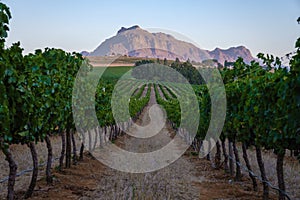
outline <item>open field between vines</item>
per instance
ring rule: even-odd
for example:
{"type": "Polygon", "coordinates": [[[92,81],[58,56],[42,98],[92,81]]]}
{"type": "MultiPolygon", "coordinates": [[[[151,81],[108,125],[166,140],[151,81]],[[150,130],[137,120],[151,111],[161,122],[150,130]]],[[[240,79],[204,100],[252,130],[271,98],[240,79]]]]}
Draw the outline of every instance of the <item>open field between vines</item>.
{"type": "Polygon", "coordinates": [[[156,61],[156,59],[154,58],[132,57],[124,56],[117,57],[119,56],[113,57],[115,56],[87,56],[89,57],[85,57],[89,60],[90,64],[97,68],[105,66],[103,63],[110,63],[109,66],[110,67],[115,67],[122,66],[131,67],[135,65],[135,62],[145,59],[144,60],[148,60],[156,61]],[[117,58],[111,63],[109,62],[113,59],[111,58],[117,58]]]}
{"type": "MultiPolygon", "coordinates": [[[[115,67],[106,67],[108,68],[100,67],[94,67],[92,71],[90,72],[89,73],[90,76],[94,76],[98,77],[101,73],[101,79],[110,80],[115,79],[119,79],[126,73],[130,70],[132,69],[132,67],[124,66],[117,66],[115,67]]],[[[124,78],[131,78],[131,77],[130,73],[129,75],[124,78]]]]}

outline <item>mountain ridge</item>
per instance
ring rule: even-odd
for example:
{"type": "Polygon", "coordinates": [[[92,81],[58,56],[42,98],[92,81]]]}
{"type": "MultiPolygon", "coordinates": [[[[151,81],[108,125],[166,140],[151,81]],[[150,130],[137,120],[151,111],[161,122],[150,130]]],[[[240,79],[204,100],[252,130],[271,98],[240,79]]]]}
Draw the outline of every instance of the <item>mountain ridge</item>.
{"type": "Polygon", "coordinates": [[[249,49],[242,45],[225,49],[216,48],[212,51],[201,49],[191,43],[176,39],[174,36],[161,32],[151,33],[143,29],[139,25],[135,25],[128,28],[122,27],[118,30],[116,35],[107,39],[103,42],[93,51],[89,53],[85,51],[82,53],[86,56],[98,56],[121,55],[127,55],[133,57],[145,57],[174,60],[176,57],[182,60],[188,60],[199,62],[210,59],[215,59],[223,65],[225,61],[231,62],[235,61],[238,57],[242,57],[246,63],[250,63],[254,59],[249,49]]]}

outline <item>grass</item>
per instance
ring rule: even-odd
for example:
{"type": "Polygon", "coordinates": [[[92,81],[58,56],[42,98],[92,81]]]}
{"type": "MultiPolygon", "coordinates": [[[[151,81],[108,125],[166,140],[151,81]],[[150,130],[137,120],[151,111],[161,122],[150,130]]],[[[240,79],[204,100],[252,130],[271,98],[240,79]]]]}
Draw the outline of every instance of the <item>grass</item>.
{"type": "MultiPolygon", "coordinates": [[[[92,72],[90,72],[91,74],[91,76],[99,76],[99,74],[103,73],[101,77],[103,79],[109,79],[107,80],[114,79],[119,79],[127,72],[132,69],[132,67],[124,66],[121,66],[117,67],[110,67],[106,68],[102,67],[94,67],[92,72]]],[[[131,74],[127,76],[125,77],[127,78],[131,78],[131,74]]]]}

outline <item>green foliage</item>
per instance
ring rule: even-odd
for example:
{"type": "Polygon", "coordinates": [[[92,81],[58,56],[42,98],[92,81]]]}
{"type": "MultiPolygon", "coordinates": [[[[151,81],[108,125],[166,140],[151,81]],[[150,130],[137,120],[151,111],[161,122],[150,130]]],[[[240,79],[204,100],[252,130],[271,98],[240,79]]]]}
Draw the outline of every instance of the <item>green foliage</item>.
{"type": "Polygon", "coordinates": [[[8,28],[9,22],[9,21],[11,18],[11,14],[9,9],[6,5],[1,2],[0,3],[0,48],[2,49],[4,46],[5,39],[8,35],[9,27],[8,28]]]}
{"type": "Polygon", "coordinates": [[[156,84],[155,83],[154,88],[157,102],[164,108],[167,114],[169,120],[173,122],[177,128],[180,126],[181,116],[180,102],[179,101],[177,98],[171,99],[172,98],[167,98],[168,100],[164,101],[166,100],[162,99],[158,91],[158,85],[156,84]]]}
{"type": "MultiPolygon", "coordinates": [[[[89,74],[89,76],[92,76],[98,78],[100,73],[102,73],[101,78],[101,79],[106,80],[119,79],[126,73],[133,68],[131,67],[119,66],[121,67],[106,67],[108,68],[100,67],[94,67],[92,71],[89,74]]],[[[127,77],[130,78],[130,76],[127,77]]]]}
{"type": "Polygon", "coordinates": [[[154,61],[152,60],[142,60],[135,62],[135,66],[138,66],[146,64],[154,63],[154,61]]]}
{"type": "MultiPolygon", "coordinates": [[[[4,77],[1,86],[6,99],[1,106],[9,112],[7,121],[3,120],[3,126],[8,132],[2,132],[5,142],[18,144],[19,143],[23,144],[32,141],[39,141],[43,140],[47,133],[52,132],[57,125],[63,129],[67,126],[71,126],[72,122],[71,110],[72,92],[72,86],[78,70],[81,65],[83,59],[79,54],[73,53],[73,54],[64,52],[63,50],[55,49],[36,50],[35,54],[30,54],[26,56],[22,56],[22,50],[19,43],[15,43],[8,49],[2,50],[0,66],[5,69],[4,77]]],[[[1,115],[1,118],[6,118],[5,115],[1,115]]]]}
{"type": "Polygon", "coordinates": [[[138,99],[141,98],[141,97],[146,86],[146,85],[145,83],[142,87],[138,88],[138,90],[136,94],[135,93],[134,98],[138,99]]]}
{"type": "Polygon", "coordinates": [[[245,64],[240,58],[235,62],[233,70],[225,69],[222,71],[226,88],[227,102],[228,103],[226,121],[223,133],[227,138],[235,138],[242,142],[246,142],[249,145],[256,145],[264,147],[267,149],[274,149],[276,153],[282,152],[286,149],[294,150],[299,149],[300,143],[298,130],[300,126],[299,119],[300,108],[298,98],[298,88],[297,82],[299,79],[299,72],[296,71],[299,67],[299,47],[296,54],[292,59],[290,63],[290,70],[281,67],[280,59],[271,55],[257,54],[267,68],[263,69],[258,63],[253,62],[249,65],[245,64]]]}
{"type": "Polygon", "coordinates": [[[151,88],[151,84],[148,84],[148,88],[147,91],[146,96],[141,98],[142,93],[146,85],[143,86],[140,90],[140,92],[130,98],[129,109],[131,118],[132,117],[136,117],[139,112],[146,106],[150,99],[151,88]]]}
{"type": "MultiPolygon", "coordinates": [[[[117,80],[101,80],[97,88],[95,98],[96,103],[95,108],[98,121],[101,127],[112,125],[116,124],[112,111],[112,99],[113,93],[117,80]]],[[[145,83],[140,89],[137,94],[130,97],[130,99],[127,98],[127,95],[120,94],[120,99],[118,99],[118,102],[123,102],[114,106],[121,106],[129,104],[129,113],[132,118],[136,117],[140,111],[144,108],[149,101],[150,97],[151,88],[149,86],[145,97],[141,97],[142,93],[146,86],[145,83]]],[[[124,80],[124,88],[118,88],[119,92],[123,92],[126,93],[133,88],[137,82],[136,81],[130,82],[130,80],[124,80]]],[[[119,116],[119,119],[123,119],[125,123],[125,121],[129,121],[129,118],[125,118],[125,114],[126,113],[117,113],[124,116],[119,116]]],[[[121,110],[125,109],[120,107],[120,111],[121,110]]],[[[92,124],[89,120],[88,123],[92,124]]]]}
{"type": "MultiPolygon", "coordinates": [[[[182,80],[182,77],[178,75],[178,74],[181,74],[189,83],[194,84],[200,84],[204,83],[204,81],[200,74],[197,70],[189,61],[182,63],[179,62],[179,60],[175,61],[176,62],[171,63],[170,67],[178,72],[179,73],[177,74],[174,73],[170,74],[166,73],[166,70],[160,71],[156,71],[159,69],[163,69],[154,66],[160,64],[160,61],[155,64],[153,60],[143,60],[135,63],[135,67],[134,67],[132,72],[132,76],[138,79],[157,80],[162,80],[166,81],[167,80],[171,82],[187,82],[184,80],[182,80]],[[141,66],[142,64],[143,66],[142,68],[137,66],[141,66]]],[[[164,60],[164,66],[168,66],[167,60],[164,60]]]]}
{"type": "MultiPolygon", "coordinates": [[[[300,83],[300,37],[296,43],[297,51],[290,61],[290,70],[281,66],[279,58],[269,55],[259,54],[258,56],[263,62],[264,66],[260,66],[258,62],[253,61],[249,64],[244,63],[242,58],[237,59],[233,64],[233,70],[226,67],[221,71],[225,86],[227,99],[227,110],[226,119],[221,138],[235,139],[238,141],[246,143],[248,146],[255,145],[269,149],[273,149],[277,154],[286,150],[284,149],[296,150],[300,149],[300,83]]],[[[200,114],[199,129],[198,127],[197,138],[204,139],[210,122],[211,110],[211,102],[207,87],[203,85],[194,85],[193,87],[198,99],[200,114]]],[[[156,96],[158,103],[164,107],[167,113],[169,120],[175,123],[176,127],[180,127],[180,105],[177,98],[170,98],[161,85],[159,86],[167,100],[164,100],[159,96],[157,86],[155,85],[156,96]]],[[[180,68],[180,62],[175,62],[172,66],[180,68]]],[[[182,93],[183,91],[179,90],[175,93],[182,93]]]]}
{"type": "Polygon", "coordinates": [[[20,46],[19,42],[4,50],[5,37],[7,37],[8,25],[11,15],[7,6],[0,2],[0,41],[1,45],[0,52],[0,74],[1,78],[0,83],[0,137],[4,144],[10,144],[27,143],[33,141],[42,141],[47,133],[51,132],[58,126],[63,129],[67,126],[71,127],[73,122],[71,113],[72,89],[77,72],[82,63],[83,59],[81,55],[76,53],[68,53],[59,49],[54,49],[36,50],[34,54],[23,56],[23,50],[20,46]]]}
{"type": "Polygon", "coordinates": [[[210,96],[208,92],[208,88],[204,85],[199,85],[201,86],[194,86],[194,90],[197,96],[198,100],[200,116],[199,121],[200,119],[196,137],[202,140],[205,138],[208,128],[210,121],[210,117],[211,105],[210,96]]]}
{"type": "Polygon", "coordinates": [[[99,125],[102,127],[114,124],[114,120],[111,108],[111,101],[112,93],[114,88],[115,82],[113,81],[101,81],[98,86],[96,92],[96,100],[95,98],[96,103],[95,107],[96,111],[96,114],[99,121],[99,125]]]}
{"type": "Polygon", "coordinates": [[[197,70],[190,62],[185,62],[183,63],[177,62],[176,61],[172,63],[170,67],[174,69],[181,74],[187,79],[190,84],[197,84],[199,85],[204,83],[204,81],[200,74],[197,70]]]}

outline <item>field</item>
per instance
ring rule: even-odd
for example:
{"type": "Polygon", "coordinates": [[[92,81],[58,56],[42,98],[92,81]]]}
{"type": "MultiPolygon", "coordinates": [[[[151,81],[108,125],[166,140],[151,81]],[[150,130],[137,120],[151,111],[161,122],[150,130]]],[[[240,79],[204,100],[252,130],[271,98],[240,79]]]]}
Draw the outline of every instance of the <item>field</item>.
{"type": "Polygon", "coordinates": [[[134,66],[135,62],[145,59],[147,60],[151,60],[156,61],[156,59],[152,58],[146,58],[138,57],[140,58],[135,57],[119,56],[98,56],[87,56],[89,57],[85,57],[91,62],[89,63],[96,67],[100,67],[107,66],[102,64],[104,63],[108,63],[111,65],[109,65],[110,67],[123,66],[134,66]]]}
{"type": "MultiPolygon", "coordinates": [[[[128,66],[117,66],[113,67],[106,67],[108,68],[100,67],[94,67],[92,71],[90,73],[91,76],[99,76],[100,73],[104,73],[101,76],[102,79],[107,80],[118,79],[122,77],[125,73],[132,69],[132,67],[128,66]]],[[[127,75],[126,78],[130,78],[131,77],[130,73],[128,77],[127,75]]]]}

